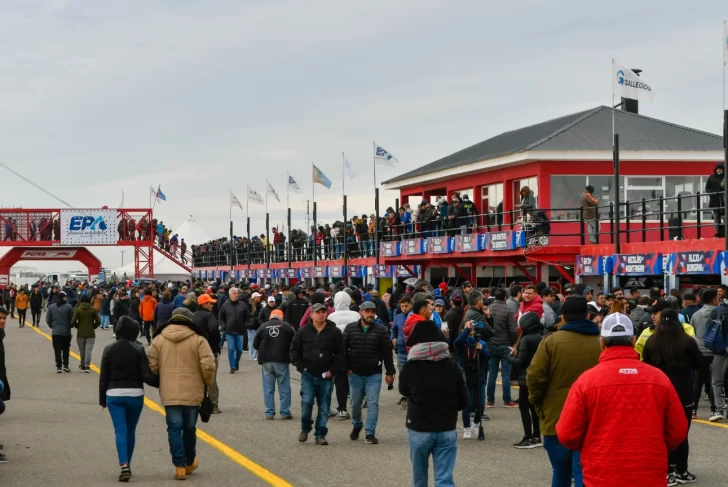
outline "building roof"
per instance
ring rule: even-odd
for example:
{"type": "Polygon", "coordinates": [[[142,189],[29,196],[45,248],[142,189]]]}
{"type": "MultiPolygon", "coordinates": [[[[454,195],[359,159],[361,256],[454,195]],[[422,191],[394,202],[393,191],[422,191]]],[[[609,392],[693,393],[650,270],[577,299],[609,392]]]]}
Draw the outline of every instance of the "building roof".
{"type": "Polygon", "coordinates": [[[712,134],[644,116],[610,108],[605,106],[599,107],[565,116],[501,134],[388,180],[384,184],[394,183],[415,177],[476,162],[533,150],[554,151],[612,151],[612,111],[614,111],[616,131],[620,137],[620,151],[719,151],[723,149],[722,137],[712,134]]]}

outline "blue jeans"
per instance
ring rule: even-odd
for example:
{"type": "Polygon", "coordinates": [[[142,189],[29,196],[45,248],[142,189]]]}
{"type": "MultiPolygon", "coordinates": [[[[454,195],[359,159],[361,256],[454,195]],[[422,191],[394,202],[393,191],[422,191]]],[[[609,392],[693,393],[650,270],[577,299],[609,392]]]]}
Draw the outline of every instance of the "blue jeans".
{"type": "Polygon", "coordinates": [[[490,349],[491,355],[488,361],[488,370],[487,393],[488,402],[493,404],[495,393],[496,381],[498,373],[499,363],[501,370],[502,387],[503,395],[503,403],[511,403],[511,378],[511,365],[506,358],[510,353],[509,349],[507,345],[492,345],[490,349]]]}
{"type": "Polygon", "coordinates": [[[108,315],[101,315],[101,325],[100,325],[102,329],[108,329],[110,324],[110,316],[108,315]]]}
{"type": "Polygon", "coordinates": [[[144,396],[132,397],[123,397],[107,396],[106,403],[114,427],[116,447],[119,461],[119,465],[126,465],[130,464],[132,458],[135,445],[135,432],[141,412],[143,408],[144,396]]]}
{"type": "Polygon", "coordinates": [[[196,456],[196,424],[199,406],[165,406],[168,438],[173,464],[177,467],[183,467],[192,465],[196,456]]]}
{"type": "Polygon", "coordinates": [[[353,373],[348,376],[349,380],[351,400],[351,416],[353,426],[361,428],[363,424],[362,419],[362,405],[365,394],[366,395],[368,407],[365,431],[367,435],[374,435],[378,419],[378,403],[381,389],[382,379],[382,373],[368,376],[361,376],[353,373]]]}
{"type": "Polygon", "coordinates": [[[580,452],[569,450],[559,443],[557,436],[543,436],[543,445],[546,450],[552,466],[552,478],[551,487],[571,487],[572,475],[574,479],[574,487],[583,487],[583,482],[582,471],[580,463],[580,452]]]}
{"type": "Polygon", "coordinates": [[[253,346],[253,341],[254,341],[257,330],[253,330],[249,329],[247,331],[248,336],[249,350],[250,360],[257,360],[258,353],[257,351],[253,346]]]}
{"type": "Polygon", "coordinates": [[[301,398],[301,427],[303,432],[311,432],[313,423],[312,417],[314,401],[316,401],[318,408],[315,427],[315,437],[320,438],[324,437],[328,434],[327,424],[329,415],[333,385],[333,380],[311,375],[308,371],[304,371],[301,378],[300,390],[301,398]]]}
{"type": "Polygon", "coordinates": [[[239,369],[239,364],[242,356],[243,346],[243,335],[232,335],[228,334],[226,337],[228,345],[228,356],[230,368],[235,370],[239,369]]]}
{"type": "Polygon", "coordinates": [[[412,468],[412,487],[428,487],[428,481],[429,455],[433,456],[435,487],[454,487],[453,471],[455,466],[457,450],[457,430],[442,432],[419,432],[409,429],[408,438],[412,468]]]}
{"type": "Polygon", "coordinates": [[[474,412],[474,421],[476,424],[480,423],[481,418],[485,404],[485,382],[481,380],[480,389],[479,407],[476,411],[476,392],[479,387],[477,385],[473,386],[468,385],[466,388],[467,390],[468,404],[462,411],[463,426],[466,428],[470,427],[471,423],[470,415],[471,411],[474,412]]]}
{"type": "Polygon", "coordinates": [[[278,362],[270,362],[262,364],[263,396],[266,416],[275,416],[276,412],[275,405],[275,392],[276,382],[278,385],[280,400],[280,413],[282,417],[290,416],[291,394],[289,364],[278,362]]]}

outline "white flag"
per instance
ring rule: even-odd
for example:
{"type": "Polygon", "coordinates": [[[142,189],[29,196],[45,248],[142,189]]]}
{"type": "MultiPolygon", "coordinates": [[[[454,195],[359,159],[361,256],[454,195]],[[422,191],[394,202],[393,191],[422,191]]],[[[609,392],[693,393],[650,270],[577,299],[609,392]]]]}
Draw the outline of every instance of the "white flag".
{"type": "Polygon", "coordinates": [[[724,22],[723,43],[723,56],[724,64],[728,64],[728,22],[724,22]]]}
{"type": "Polygon", "coordinates": [[[643,101],[651,103],[654,97],[654,93],[651,87],[646,82],[630,69],[613,61],[613,92],[618,96],[631,99],[643,101]]]}
{"type": "Polygon", "coordinates": [[[353,170],[353,168],[351,164],[348,160],[349,159],[345,159],[344,166],[344,173],[345,177],[348,177],[351,181],[356,176],[353,170]]]}
{"type": "Polygon", "coordinates": [[[288,188],[295,193],[303,194],[303,190],[300,187],[295,179],[290,175],[288,175],[288,188]]]}
{"type": "Polygon", "coordinates": [[[237,198],[231,191],[230,193],[230,205],[233,206],[238,206],[242,211],[243,209],[243,208],[240,202],[237,198]]]}
{"type": "Polygon", "coordinates": [[[264,200],[262,196],[248,186],[247,189],[248,191],[247,200],[263,206],[264,200]]]}
{"type": "Polygon", "coordinates": [[[267,179],[266,178],[267,188],[267,192],[268,194],[272,194],[279,203],[280,201],[279,196],[267,179]]]}
{"type": "Polygon", "coordinates": [[[375,162],[379,162],[389,166],[394,167],[394,163],[399,163],[398,159],[385,149],[379,145],[375,145],[375,162]]]}

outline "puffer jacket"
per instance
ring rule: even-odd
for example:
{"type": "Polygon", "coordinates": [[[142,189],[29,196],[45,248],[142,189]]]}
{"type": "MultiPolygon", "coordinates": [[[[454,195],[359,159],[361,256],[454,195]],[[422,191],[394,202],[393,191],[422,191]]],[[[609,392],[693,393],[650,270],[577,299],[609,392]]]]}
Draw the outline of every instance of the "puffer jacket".
{"type": "Polygon", "coordinates": [[[717,175],[717,169],[724,169],[724,163],[717,163],[713,173],[708,178],[706,182],[705,189],[705,193],[712,193],[709,198],[709,207],[712,208],[723,206],[721,194],[713,194],[723,192],[723,184],[724,179],[723,175],[717,175]]]}
{"type": "Polygon", "coordinates": [[[704,356],[714,356],[714,353],[705,347],[704,341],[704,337],[708,323],[712,320],[711,314],[716,307],[715,306],[706,304],[692,316],[690,323],[694,329],[695,337],[701,352],[704,356]]]}
{"type": "Polygon", "coordinates": [[[15,304],[17,309],[20,310],[26,310],[29,306],[29,299],[27,294],[23,292],[24,293],[19,292],[17,296],[16,295],[15,304]]]}
{"type": "Polygon", "coordinates": [[[152,373],[160,375],[160,398],[164,406],[199,406],[204,398],[206,386],[212,385],[215,368],[214,356],[202,330],[193,321],[178,315],[172,322],[159,328],[153,341],[148,350],[149,367],[152,373]]]}
{"type": "Polygon", "coordinates": [[[359,313],[350,310],[349,308],[352,302],[351,297],[345,291],[339,291],[334,298],[334,312],[328,316],[328,320],[332,321],[342,333],[348,324],[360,319],[359,313]]]}
{"type": "Polygon", "coordinates": [[[528,317],[520,323],[523,335],[518,343],[518,351],[516,356],[508,355],[507,360],[517,368],[519,387],[526,386],[527,371],[536,352],[543,338],[541,334],[541,323],[537,320],[529,320],[528,317]]]}
{"type": "MultiPolygon", "coordinates": [[[[603,350],[598,365],[584,372],[572,385],[556,428],[559,442],[567,449],[581,452],[584,484],[602,487],[620,487],[625,485],[625,478],[639,479],[639,485],[645,487],[663,487],[665,483],[665,469],[668,459],[668,453],[678,447],[687,438],[688,426],[684,409],[675,389],[666,375],[656,368],[639,361],[632,347],[616,346],[603,350]],[[604,453],[608,451],[620,451],[620,466],[615,470],[613,458],[604,453]],[[640,410],[650,412],[635,419],[634,413],[637,403],[640,410]]],[[[560,335],[560,331],[550,336],[560,335]]]]}
{"type": "Polygon", "coordinates": [[[168,322],[172,316],[175,306],[171,300],[167,299],[162,299],[161,303],[158,303],[154,310],[153,316],[157,327],[159,327],[168,322]]]}
{"type": "Polygon", "coordinates": [[[139,314],[142,320],[146,322],[154,322],[154,311],[158,301],[151,296],[145,295],[141,301],[141,303],[139,306],[139,314]]]}
{"type": "Polygon", "coordinates": [[[52,330],[52,336],[72,336],[72,328],[71,324],[74,313],[73,307],[65,301],[63,304],[57,303],[50,306],[47,311],[46,316],[46,323],[52,330]]]}
{"type": "Polygon", "coordinates": [[[637,306],[630,315],[630,318],[633,324],[636,337],[639,337],[644,330],[648,327],[652,325],[652,320],[651,313],[647,312],[644,306],[637,306]]]}
{"type": "Polygon", "coordinates": [[[540,295],[536,294],[533,300],[529,302],[524,301],[526,300],[521,301],[519,309],[518,320],[525,314],[529,312],[534,312],[538,315],[540,319],[543,318],[544,313],[543,304],[543,300],[540,295]]]}
{"type": "Polygon", "coordinates": [[[496,300],[488,307],[493,321],[493,329],[494,333],[490,342],[494,345],[514,345],[518,338],[518,324],[515,317],[512,313],[505,301],[498,301],[496,300]]]}
{"type": "Polygon", "coordinates": [[[44,299],[42,294],[40,292],[36,293],[32,291],[29,298],[29,304],[31,309],[41,311],[44,299]]]}
{"type": "Polygon", "coordinates": [[[346,363],[347,369],[360,376],[369,376],[382,373],[382,362],[387,375],[394,375],[395,373],[392,355],[392,346],[388,334],[386,326],[373,323],[366,332],[362,328],[360,320],[347,325],[343,333],[344,348],[346,353],[346,363]]]}
{"type": "Polygon", "coordinates": [[[490,317],[485,317],[482,311],[474,307],[469,307],[463,319],[463,323],[470,321],[479,322],[483,322],[484,326],[482,332],[481,330],[481,335],[485,341],[490,341],[494,335],[493,323],[494,323],[492,314],[490,317]]]}
{"type": "Polygon", "coordinates": [[[77,337],[91,338],[95,338],[95,329],[99,326],[101,321],[99,313],[92,307],[90,303],[82,302],[75,310],[71,322],[72,326],[77,329],[77,337]]]}

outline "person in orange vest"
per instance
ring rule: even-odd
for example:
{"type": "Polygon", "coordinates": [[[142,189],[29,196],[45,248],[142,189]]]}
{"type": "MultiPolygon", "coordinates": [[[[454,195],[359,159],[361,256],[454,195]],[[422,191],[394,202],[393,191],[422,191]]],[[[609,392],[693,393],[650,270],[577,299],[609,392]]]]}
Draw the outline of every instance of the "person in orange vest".
{"type": "Polygon", "coordinates": [[[27,310],[29,306],[29,300],[27,295],[25,292],[25,288],[21,287],[17,294],[15,302],[18,314],[19,323],[21,328],[25,326],[25,322],[27,310]]]}
{"type": "Polygon", "coordinates": [[[154,321],[154,312],[158,301],[152,296],[152,290],[148,287],[144,292],[144,297],[139,306],[139,314],[141,318],[143,327],[143,332],[149,345],[151,345],[151,338],[150,329],[155,331],[156,327],[154,321]]]}

